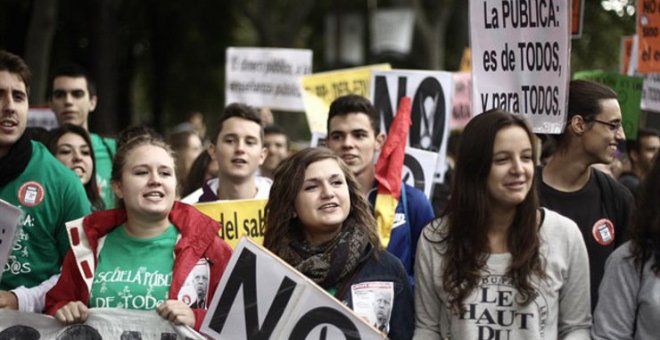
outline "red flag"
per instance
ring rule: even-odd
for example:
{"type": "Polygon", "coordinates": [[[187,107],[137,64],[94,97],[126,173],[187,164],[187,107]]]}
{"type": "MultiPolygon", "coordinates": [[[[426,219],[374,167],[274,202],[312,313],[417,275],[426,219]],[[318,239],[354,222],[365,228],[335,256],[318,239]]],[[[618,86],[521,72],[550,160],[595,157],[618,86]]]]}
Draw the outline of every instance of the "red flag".
{"type": "Polygon", "coordinates": [[[375,213],[378,226],[379,235],[382,243],[385,247],[389,242],[390,234],[394,220],[395,210],[401,195],[402,175],[408,131],[411,124],[411,119],[410,115],[411,107],[411,101],[410,97],[402,97],[399,103],[397,113],[390,127],[386,142],[382,149],[378,160],[376,164],[375,175],[378,185],[377,195],[375,205],[375,213]]]}

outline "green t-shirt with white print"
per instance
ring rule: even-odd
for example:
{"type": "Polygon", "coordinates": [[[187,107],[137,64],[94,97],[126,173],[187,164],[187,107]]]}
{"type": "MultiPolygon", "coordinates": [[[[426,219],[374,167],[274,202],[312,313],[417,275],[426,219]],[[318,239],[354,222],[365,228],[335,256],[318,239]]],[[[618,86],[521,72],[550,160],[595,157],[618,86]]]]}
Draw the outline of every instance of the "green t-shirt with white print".
{"type": "Polygon", "coordinates": [[[161,301],[167,300],[172,278],[174,259],[174,248],[179,233],[174,225],[170,225],[163,234],[149,239],[136,238],[128,235],[123,224],[110,232],[106,237],[99,255],[97,268],[95,273],[89,300],[89,307],[96,308],[119,308],[143,310],[154,310],[161,301]]]}

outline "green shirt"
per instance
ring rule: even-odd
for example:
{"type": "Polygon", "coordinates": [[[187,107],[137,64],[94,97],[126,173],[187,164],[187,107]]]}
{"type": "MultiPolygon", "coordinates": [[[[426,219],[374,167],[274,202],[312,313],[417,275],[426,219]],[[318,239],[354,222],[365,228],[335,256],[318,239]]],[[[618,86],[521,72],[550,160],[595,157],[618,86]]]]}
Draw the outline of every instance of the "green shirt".
{"type": "Polygon", "coordinates": [[[127,309],[154,310],[160,302],[167,300],[172,278],[174,259],[174,249],[179,231],[171,224],[164,233],[153,238],[146,239],[131,237],[126,232],[125,227],[121,225],[110,232],[106,237],[99,255],[97,268],[94,277],[89,300],[89,307],[96,308],[123,308],[127,309]]]}
{"type": "Polygon", "coordinates": [[[112,162],[117,150],[116,140],[109,138],[104,138],[94,133],[90,133],[91,140],[95,158],[94,161],[96,172],[96,181],[106,208],[107,209],[115,208],[115,196],[110,185],[112,168],[112,162]]]}
{"type": "Polygon", "coordinates": [[[3,270],[0,289],[7,290],[22,286],[29,288],[36,286],[53,275],[59,273],[61,264],[66,253],[70,247],[65,222],[77,219],[90,213],[90,205],[80,180],[74,173],[59,162],[42,144],[32,141],[33,153],[23,173],[11,182],[0,188],[0,198],[18,207],[24,212],[9,259],[3,270]]]}

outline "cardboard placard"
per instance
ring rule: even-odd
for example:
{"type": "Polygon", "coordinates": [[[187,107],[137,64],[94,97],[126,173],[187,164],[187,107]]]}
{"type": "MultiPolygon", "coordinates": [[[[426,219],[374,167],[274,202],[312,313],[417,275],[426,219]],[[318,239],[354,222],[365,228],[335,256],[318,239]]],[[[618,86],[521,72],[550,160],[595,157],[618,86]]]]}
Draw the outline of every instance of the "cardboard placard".
{"type": "Polygon", "coordinates": [[[225,93],[226,103],[241,102],[257,107],[266,107],[276,109],[292,111],[305,111],[300,91],[299,80],[300,76],[311,73],[312,67],[312,51],[303,49],[265,48],[245,48],[231,47],[226,50],[226,76],[225,93]]]}
{"type": "Polygon", "coordinates": [[[255,338],[276,339],[386,339],[385,334],[381,333],[355,314],[347,307],[335,299],[302,274],[298,272],[276,256],[247,238],[243,238],[234,251],[212,301],[208,312],[202,324],[201,332],[215,339],[228,339],[237,340],[255,338]]]}

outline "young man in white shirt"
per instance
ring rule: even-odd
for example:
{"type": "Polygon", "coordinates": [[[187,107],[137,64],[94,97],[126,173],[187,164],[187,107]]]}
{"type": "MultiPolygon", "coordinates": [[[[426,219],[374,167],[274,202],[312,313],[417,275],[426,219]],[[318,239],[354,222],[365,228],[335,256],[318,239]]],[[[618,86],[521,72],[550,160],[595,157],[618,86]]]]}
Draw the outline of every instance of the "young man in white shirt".
{"type": "Polygon", "coordinates": [[[259,113],[253,108],[247,105],[239,103],[233,103],[226,107],[216,132],[208,149],[209,154],[219,165],[218,177],[208,181],[199,189],[181,200],[185,203],[209,202],[219,200],[260,199],[267,199],[272,181],[266,177],[257,176],[257,172],[266,157],[266,150],[263,146],[263,130],[259,113]]]}

